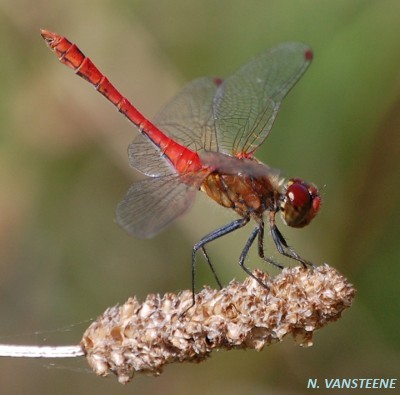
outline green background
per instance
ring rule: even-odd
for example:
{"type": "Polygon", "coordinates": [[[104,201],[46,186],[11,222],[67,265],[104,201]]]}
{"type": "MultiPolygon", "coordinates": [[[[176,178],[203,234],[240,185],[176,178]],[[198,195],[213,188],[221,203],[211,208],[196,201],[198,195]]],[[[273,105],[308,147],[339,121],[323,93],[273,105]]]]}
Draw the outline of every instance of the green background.
{"type": "MultiPolygon", "coordinates": [[[[322,189],[323,201],[322,211],[309,227],[299,230],[278,226],[298,253],[317,263],[326,262],[340,270],[359,290],[354,305],[341,319],[316,334],[313,348],[301,349],[289,338],[260,352],[220,351],[201,364],[173,364],[158,378],[138,376],[124,388],[111,376],[105,379],[91,374],[84,359],[53,361],[0,359],[0,394],[110,394],[267,394],[310,394],[306,387],[309,378],[399,378],[400,344],[399,284],[400,114],[400,1],[256,1],[154,1],[46,1],[0,0],[0,342],[6,344],[76,344],[92,318],[129,297],[189,288],[191,246],[209,231],[232,220],[234,215],[199,195],[193,210],[151,241],[129,237],[114,222],[114,208],[137,175],[129,167],[125,148],[136,133],[133,127],[87,84],[57,62],[40,37],[39,28],[46,28],[67,36],[81,47],[142,112],[150,117],[188,81],[202,75],[229,75],[257,53],[284,41],[304,41],[314,49],[314,63],[284,103],[272,134],[258,152],[258,159],[283,170],[288,177],[298,176],[316,183],[322,189]]],[[[246,228],[215,243],[208,249],[223,282],[245,278],[236,262],[250,229],[246,228]]],[[[214,284],[205,264],[198,263],[198,284],[214,284]]],[[[263,266],[253,251],[248,261],[249,267],[263,266]]],[[[270,240],[265,246],[275,253],[270,240]]]]}

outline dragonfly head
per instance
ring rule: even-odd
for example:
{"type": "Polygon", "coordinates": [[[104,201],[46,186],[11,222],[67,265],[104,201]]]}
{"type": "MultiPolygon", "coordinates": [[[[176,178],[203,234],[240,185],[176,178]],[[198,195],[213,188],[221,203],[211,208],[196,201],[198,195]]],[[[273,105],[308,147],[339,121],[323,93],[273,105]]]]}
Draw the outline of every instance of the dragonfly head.
{"type": "Polygon", "coordinates": [[[319,211],[321,204],[321,198],[317,188],[313,184],[304,182],[304,181],[298,178],[291,178],[288,182],[285,188],[285,192],[282,197],[280,208],[283,221],[289,226],[297,228],[303,227],[309,224],[319,211]]]}

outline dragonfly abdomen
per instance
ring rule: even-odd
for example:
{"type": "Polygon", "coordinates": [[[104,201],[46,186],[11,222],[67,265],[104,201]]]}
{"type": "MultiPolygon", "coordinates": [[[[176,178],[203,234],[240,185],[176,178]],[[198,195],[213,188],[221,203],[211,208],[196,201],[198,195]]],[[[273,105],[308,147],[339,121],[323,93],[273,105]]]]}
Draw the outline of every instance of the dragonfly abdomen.
{"type": "Polygon", "coordinates": [[[56,54],[60,62],[73,69],[75,73],[93,85],[95,89],[114,105],[122,114],[138,128],[140,132],[152,141],[156,146],[160,148],[161,154],[167,157],[178,173],[199,171],[203,167],[197,153],[174,141],[167,136],[141,114],[130,102],[126,97],[121,94],[107,78],[80,49],[66,38],[45,30],[41,30],[42,35],[48,45],[56,54]]]}

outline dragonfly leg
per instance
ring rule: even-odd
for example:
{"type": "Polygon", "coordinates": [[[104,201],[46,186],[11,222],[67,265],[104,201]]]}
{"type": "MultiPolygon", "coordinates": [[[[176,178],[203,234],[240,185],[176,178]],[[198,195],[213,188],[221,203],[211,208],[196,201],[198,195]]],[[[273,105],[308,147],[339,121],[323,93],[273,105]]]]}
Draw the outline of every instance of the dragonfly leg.
{"type": "Polygon", "coordinates": [[[196,255],[198,250],[202,250],[203,253],[214,275],[217,280],[219,287],[221,284],[217,277],[207,253],[205,249],[205,245],[217,239],[238,229],[246,225],[249,221],[251,217],[243,217],[232,222],[222,227],[215,230],[202,238],[199,242],[194,245],[192,252],[192,270],[191,274],[192,288],[192,304],[186,311],[193,307],[195,303],[195,282],[196,260],[196,255]]]}
{"type": "Polygon", "coordinates": [[[260,285],[267,289],[269,289],[269,287],[258,278],[254,276],[250,269],[248,268],[244,265],[245,259],[247,257],[248,253],[249,250],[260,231],[260,226],[257,226],[253,231],[247,241],[244,248],[243,249],[239,259],[239,264],[244,271],[250,276],[256,280],[260,285]]]}
{"type": "Polygon", "coordinates": [[[202,252],[210,268],[217,283],[220,289],[222,289],[223,288],[221,283],[212,263],[204,246],[202,247],[201,248],[202,252]]]}
{"type": "Polygon", "coordinates": [[[285,239],[277,227],[275,223],[275,213],[271,211],[270,216],[270,221],[269,221],[271,233],[274,242],[279,252],[283,255],[293,259],[301,263],[305,269],[307,266],[314,267],[316,266],[309,261],[301,257],[290,247],[288,245],[285,239]]]}
{"type": "Polygon", "coordinates": [[[284,269],[284,266],[276,262],[271,258],[265,256],[264,249],[264,221],[261,221],[259,226],[258,229],[258,255],[265,261],[280,269],[284,269]]]}

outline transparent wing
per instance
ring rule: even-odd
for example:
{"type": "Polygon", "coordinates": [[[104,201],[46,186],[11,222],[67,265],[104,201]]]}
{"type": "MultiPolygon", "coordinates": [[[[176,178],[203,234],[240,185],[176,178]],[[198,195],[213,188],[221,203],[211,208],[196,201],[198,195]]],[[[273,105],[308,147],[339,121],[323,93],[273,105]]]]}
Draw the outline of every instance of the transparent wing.
{"type": "Polygon", "coordinates": [[[265,139],[270,131],[280,106],[282,100],[303,74],[311,62],[312,52],[307,46],[301,43],[284,43],[267,52],[261,54],[224,81],[218,89],[214,98],[213,109],[219,150],[229,155],[242,156],[251,155],[265,139]]]}
{"type": "MultiPolygon", "coordinates": [[[[207,77],[197,79],[186,85],[181,92],[172,99],[161,111],[155,118],[154,123],[156,126],[174,140],[195,151],[206,150],[216,150],[216,138],[212,110],[213,99],[217,88],[221,81],[220,79],[207,77]]],[[[160,149],[147,138],[139,134],[129,146],[128,153],[130,165],[144,174],[154,177],[175,173],[173,166],[163,157],[160,149]]]]}
{"type": "Polygon", "coordinates": [[[154,119],[154,124],[170,137],[185,146],[194,151],[206,150],[213,151],[217,151],[217,143],[215,133],[214,121],[212,112],[213,100],[217,89],[222,80],[210,77],[203,77],[195,80],[186,85],[181,92],[168,103],[154,119]]]}
{"type": "Polygon", "coordinates": [[[177,173],[176,171],[169,161],[162,156],[159,147],[152,143],[150,139],[140,134],[139,133],[128,147],[128,156],[130,165],[147,176],[156,177],[177,173]]]}
{"type": "Polygon", "coordinates": [[[196,189],[182,182],[181,178],[178,174],[173,174],[161,177],[149,178],[136,182],[129,190],[123,201],[117,206],[116,215],[117,222],[130,234],[143,238],[148,238],[153,236],[163,229],[176,218],[185,212],[191,205],[194,200],[196,189]]]}

